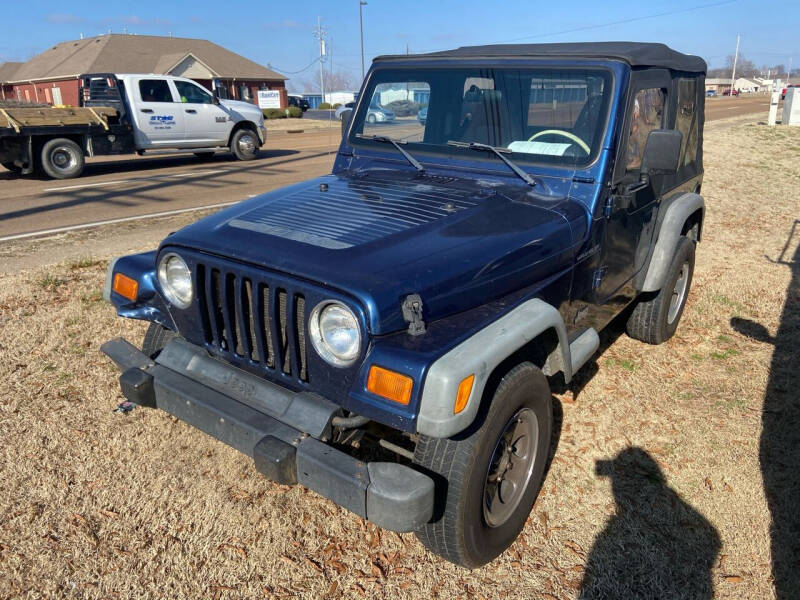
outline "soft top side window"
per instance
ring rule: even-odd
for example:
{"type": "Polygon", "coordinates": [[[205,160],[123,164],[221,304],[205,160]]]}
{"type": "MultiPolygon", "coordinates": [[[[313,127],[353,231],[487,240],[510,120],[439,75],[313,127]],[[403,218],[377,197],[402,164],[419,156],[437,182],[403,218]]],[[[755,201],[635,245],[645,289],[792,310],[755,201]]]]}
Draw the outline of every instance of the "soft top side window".
{"type": "Polygon", "coordinates": [[[634,102],[626,155],[626,172],[638,171],[640,169],[644,150],[648,135],[653,130],[662,128],[664,124],[666,92],[660,88],[646,88],[638,91],[635,97],[634,102]]]}
{"type": "Polygon", "coordinates": [[[698,138],[697,97],[697,78],[680,78],[678,84],[678,101],[675,128],[683,133],[682,151],[679,165],[689,165],[697,160],[698,138]]]}

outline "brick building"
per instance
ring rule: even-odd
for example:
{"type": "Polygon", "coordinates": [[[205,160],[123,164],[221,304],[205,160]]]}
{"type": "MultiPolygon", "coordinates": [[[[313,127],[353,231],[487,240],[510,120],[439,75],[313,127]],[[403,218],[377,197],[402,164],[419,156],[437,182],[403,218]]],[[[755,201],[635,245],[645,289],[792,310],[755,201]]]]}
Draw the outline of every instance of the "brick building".
{"type": "Polygon", "coordinates": [[[119,34],[108,34],[96,37],[60,43],[23,63],[3,63],[0,67],[0,98],[55,104],[78,105],[78,79],[81,74],[101,72],[166,74],[187,77],[210,89],[214,79],[219,79],[225,87],[229,98],[257,103],[257,90],[279,90],[282,107],[287,107],[287,98],[284,76],[207,40],[171,37],[119,34]]]}

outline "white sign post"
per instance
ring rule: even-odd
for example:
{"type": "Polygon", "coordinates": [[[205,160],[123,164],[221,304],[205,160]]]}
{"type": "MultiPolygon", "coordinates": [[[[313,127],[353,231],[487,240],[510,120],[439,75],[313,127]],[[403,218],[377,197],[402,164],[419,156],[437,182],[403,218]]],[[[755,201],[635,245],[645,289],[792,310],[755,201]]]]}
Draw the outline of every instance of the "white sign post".
{"type": "Polygon", "coordinates": [[[260,109],[280,108],[280,92],[276,90],[258,90],[258,105],[260,109]]]}
{"type": "Polygon", "coordinates": [[[776,124],[777,112],[780,95],[780,91],[776,91],[771,94],[770,109],[769,107],[768,126],[775,126],[776,124]]]}

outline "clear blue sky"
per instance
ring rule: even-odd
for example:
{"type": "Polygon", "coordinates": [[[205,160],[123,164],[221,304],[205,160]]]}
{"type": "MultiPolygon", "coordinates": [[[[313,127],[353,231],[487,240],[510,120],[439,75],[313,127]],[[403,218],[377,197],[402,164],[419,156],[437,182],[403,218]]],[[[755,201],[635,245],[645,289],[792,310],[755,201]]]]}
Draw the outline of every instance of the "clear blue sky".
{"type": "MultiPolygon", "coordinates": [[[[475,2],[464,0],[370,0],[364,8],[365,50],[367,65],[373,55],[388,53],[422,52],[473,44],[505,42],[554,42],[612,40],[661,41],[679,50],[705,57],[711,67],[723,66],[727,55],[733,53],[737,32],[742,34],[740,52],[758,65],[784,63],[793,55],[795,68],[800,67],[800,1],[718,0],[670,0],[605,2],[577,0],[570,2],[544,2],[533,0],[499,0],[475,2]]],[[[40,0],[14,1],[14,11],[4,10],[3,34],[0,38],[0,60],[25,60],[58,42],[110,31],[210,39],[251,59],[283,71],[299,71],[313,61],[319,49],[311,33],[319,15],[327,29],[335,70],[343,69],[360,79],[360,56],[358,22],[358,0],[242,2],[230,0],[186,0],[168,1],[136,0],[48,2],[40,0]]],[[[317,65],[302,73],[291,76],[290,88],[299,89],[303,80],[312,80],[319,69],[317,65]]]]}

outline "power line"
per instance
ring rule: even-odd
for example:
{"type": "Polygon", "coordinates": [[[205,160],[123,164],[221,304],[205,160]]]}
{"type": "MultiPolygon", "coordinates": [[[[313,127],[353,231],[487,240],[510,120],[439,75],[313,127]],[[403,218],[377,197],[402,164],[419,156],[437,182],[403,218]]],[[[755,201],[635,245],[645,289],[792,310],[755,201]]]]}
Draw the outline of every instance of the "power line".
{"type": "Polygon", "coordinates": [[[316,64],[320,59],[320,57],[315,57],[307,66],[300,70],[296,71],[290,71],[286,70],[273,66],[269,62],[268,65],[269,68],[282,73],[292,75],[301,73],[307,70],[316,64]]]}

